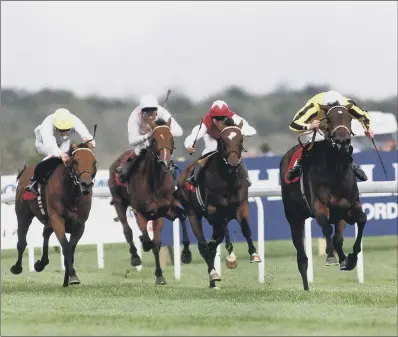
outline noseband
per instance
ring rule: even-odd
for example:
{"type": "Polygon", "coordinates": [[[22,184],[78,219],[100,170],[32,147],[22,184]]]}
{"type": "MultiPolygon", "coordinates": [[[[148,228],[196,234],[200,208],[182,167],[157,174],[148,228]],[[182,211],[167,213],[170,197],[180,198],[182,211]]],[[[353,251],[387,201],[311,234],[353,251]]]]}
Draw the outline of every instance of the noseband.
{"type": "MultiPolygon", "coordinates": [[[[160,159],[160,154],[163,149],[165,151],[167,148],[170,152],[170,156],[171,155],[173,154],[174,146],[174,139],[172,139],[172,146],[171,148],[166,146],[162,147],[159,149],[159,153],[156,153],[156,157],[157,161],[159,164],[164,164],[166,167],[166,165],[165,161],[160,159]]],[[[156,127],[155,127],[152,132],[154,132],[156,129],[164,127],[170,130],[169,126],[165,125],[161,125],[156,127]]],[[[156,144],[156,141],[153,137],[152,142],[152,147],[155,142],[156,144]]],[[[161,134],[160,137],[163,138],[165,137],[161,134]]],[[[172,169],[172,165],[170,165],[170,170],[172,169]]],[[[172,160],[169,161],[172,163],[172,160]]]]}

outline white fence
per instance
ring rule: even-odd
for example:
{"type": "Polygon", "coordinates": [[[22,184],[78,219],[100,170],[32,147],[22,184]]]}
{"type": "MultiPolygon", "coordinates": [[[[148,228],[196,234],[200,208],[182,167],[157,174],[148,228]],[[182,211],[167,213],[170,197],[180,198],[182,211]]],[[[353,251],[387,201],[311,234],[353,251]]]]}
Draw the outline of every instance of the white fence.
{"type": "MultiPolygon", "coordinates": [[[[104,243],[121,243],[125,241],[121,225],[112,221],[116,214],[113,206],[109,206],[110,194],[108,187],[95,187],[94,192],[93,207],[86,225],[86,230],[79,244],[95,244],[97,248],[97,256],[98,268],[104,268],[104,243]]],[[[2,208],[1,216],[2,234],[1,249],[16,249],[17,238],[16,233],[16,219],[13,204],[15,193],[8,193],[1,196],[2,208]],[[10,229],[9,223],[15,224],[10,229]]],[[[264,237],[264,209],[261,197],[281,197],[281,186],[270,187],[260,181],[252,185],[249,190],[249,200],[256,203],[258,215],[258,238],[264,237]]],[[[398,187],[397,181],[386,181],[384,182],[363,182],[357,183],[361,194],[396,194],[398,187]]],[[[42,232],[43,226],[35,219],[30,227],[27,239],[28,243],[29,269],[33,272],[34,256],[34,247],[42,247],[42,232]]],[[[181,276],[180,245],[180,225],[178,220],[173,222],[174,272],[175,279],[180,280],[181,276]]],[[[313,283],[312,238],[311,231],[312,219],[307,219],[305,226],[305,246],[308,259],[308,281],[313,283]]],[[[258,240],[258,253],[262,261],[258,265],[258,279],[259,283],[264,283],[265,271],[264,240],[258,240]]],[[[133,227],[135,243],[141,256],[141,244],[138,238],[140,232],[134,220],[130,215],[129,222],[133,227]]],[[[362,251],[358,256],[357,272],[359,282],[364,283],[363,255],[362,251]]],[[[220,245],[219,244],[215,263],[216,269],[221,273],[220,245]]],[[[54,234],[50,239],[49,246],[60,246],[54,234]]],[[[61,254],[61,265],[63,269],[62,254],[61,254]]],[[[357,235],[357,228],[355,224],[355,235],[357,235]]]]}

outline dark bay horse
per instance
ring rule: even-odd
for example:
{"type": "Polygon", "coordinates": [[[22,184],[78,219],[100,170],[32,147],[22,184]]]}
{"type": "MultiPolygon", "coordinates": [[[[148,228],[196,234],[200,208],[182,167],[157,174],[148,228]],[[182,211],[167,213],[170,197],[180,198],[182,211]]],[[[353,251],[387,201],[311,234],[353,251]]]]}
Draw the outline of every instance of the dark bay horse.
{"type": "Polygon", "coordinates": [[[17,245],[18,255],[17,263],[10,268],[12,274],[20,274],[22,270],[22,257],[27,244],[26,238],[29,227],[34,217],[44,224],[43,235],[43,251],[41,259],[36,262],[34,267],[37,272],[41,272],[49,262],[48,255],[48,244],[51,233],[55,233],[61,245],[64,258],[65,273],[63,287],[80,283],[73,265],[75,249],[84,232],[86,222],[91,209],[93,181],[97,172],[95,156],[90,145],[83,143],[79,145],[73,144],[69,153],[71,159],[66,166],[59,157],[53,157],[45,160],[34,166],[24,167],[18,174],[17,178],[18,182],[15,201],[15,208],[18,224],[18,241],[17,245]],[[34,172],[41,186],[41,191],[39,197],[24,190],[34,172]],[[71,234],[69,243],[66,237],[66,233],[71,234]]]}
{"type": "Polygon", "coordinates": [[[307,276],[308,260],[304,248],[304,224],[306,219],[311,217],[317,220],[328,243],[327,248],[328,258],[333,258],[333,246],[339,256],[340,270],[352,270],[356,267],[357,257],[361,250],[361,243],[363,232],[367,217],[363,211],[359,198],[359,193],[356,178],[349,161],[349,151],[351,136],[351,123],[352,117],[347,106],[333,106],[332,108],[322,107],[326,112],[324,134],[325,140],[312,143],[312,148],[305,151],[301,181],[297,178],[291,182],[286,178],[286,172],[294,163],[298,151],[302,150],[301,145],[297,145],[290,149],[282,158],[280,164],[280,174],[282,189],[282,196],[286,217],[290,225],[293,243],[297,251],[297,258],[298,268],[302,278],[304,290],[309,290],[307,276]],[[351,225],[357,223],[358,229],[358,235],[353,246],[353,252],[346,257],[343,251],[343,234],[346,222],[351,225]],[[332,224],[335,224],[335,232],[332,239],[332,224]]]}
{"type": "Polygon", "coordinates": [[[150,142],[150,146],[142,151],[132,164],[127,186],[122,185],[118,180],[116,169],[128,153],[123,154],[111,165],[109,170],[110,174],[108,182],[112,197],[111,203],[115,208],[119,219],[122,223],[125,237],[130,246],[131,262],[133,266],[141,265],[141,260],[137,254],[137,250],[133,242],[133,233],[127,222],[126,212],[128,207],[132,207],[139,227],[142,233],[140,237],[145,252],[152,250],[154,255],[156,266],[155,274],[156,278],[156,284],[166,284],[159,261],[159,256],[161,233],[163,226],[163,217],[173,221],[179,217],[183,230],[183,237],[184,249],[182,253],[182,262],[191,263],[191,253],[189,249],[189,241],[186,226],[185,213],[174,196],[175,188],[175,182],[173,174],[173,164],[171,157],[174,147],[173,135],[170,130],[171,119],[167,123],[160,119],[155,122],[150,121],[149,124],[152,130],[152,136],[150,142]],[[154,241],[148,236],[147,225],[148,220],[153,220],[154,241]]]}
{"type": "Polygon", "coordinates": [[[254,262],[261,262],[251,238],[251,230],[249,225],[248,182],[243,176],[240,165],[243,146],[243,137],[241,131],[243,123],[236,126],[232,119],[227,119],[224,125],[219,127],[220,135],[217,151],[201,159],[203,167],[197,181],[198,186],[194,192],[186,180],[196,161],[189,164],[183,171],[178,180],[178,189],[175,193],[189,217],[192,229],[198,241],[199,252],[207,263],[211,289],[216,287],[216,281],[222,281],[214,266],[217,246],[223,241],[225,234],[228,230],[228,223],[235,218],[240,224],[242,232],[248,242],[249,252],[254,262]],[[211,241],[206,243],[201,222],[202,217],[206,218],[213,229],[213,233],[211,241]]]}

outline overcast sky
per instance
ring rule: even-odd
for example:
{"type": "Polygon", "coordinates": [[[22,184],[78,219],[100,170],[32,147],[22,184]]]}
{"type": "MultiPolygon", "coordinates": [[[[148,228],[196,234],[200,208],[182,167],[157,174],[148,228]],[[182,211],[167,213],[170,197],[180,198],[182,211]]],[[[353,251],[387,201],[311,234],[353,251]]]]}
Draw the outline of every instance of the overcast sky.
{"type": "Polygon", "coordinates": [[[344,94],[354,94],[363,98],[383,98],[397,93],[397,1],[328,2],[273,1],[263,2],[119,2],[115,1],[37,2],[1,2],[1,86],[13,86],[31,90],[47,87],[70,89],[81,95],[94,93],[109,96],[141,95],[146,93],[163,94],[169,86],[198,99],[234,83],[253,93],[267,93],[281,83],[286,83],[297,89],[309,83],[329,84],[344,94]]]}

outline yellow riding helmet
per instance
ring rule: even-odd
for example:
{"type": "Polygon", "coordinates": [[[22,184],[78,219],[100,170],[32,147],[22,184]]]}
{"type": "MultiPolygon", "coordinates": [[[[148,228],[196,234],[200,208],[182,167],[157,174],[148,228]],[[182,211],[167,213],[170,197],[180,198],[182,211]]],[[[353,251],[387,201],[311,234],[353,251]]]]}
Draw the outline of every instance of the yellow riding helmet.
{"type": "Polygon", "coordinates": [[[62,130],[67,130],[71,129],[74,125],[73,122],[73,118],[69,110],[62,108],[56,110],[53,116],[53,124],[57,129],[62,130]]]}

